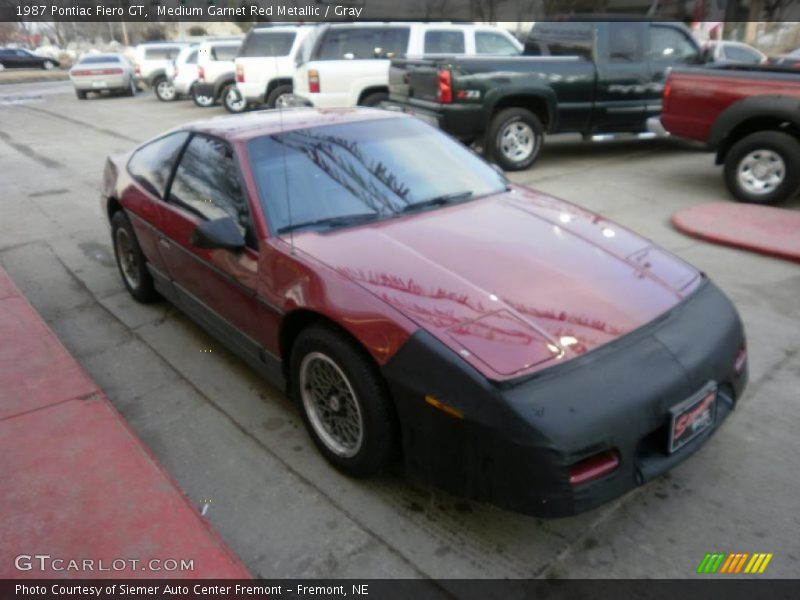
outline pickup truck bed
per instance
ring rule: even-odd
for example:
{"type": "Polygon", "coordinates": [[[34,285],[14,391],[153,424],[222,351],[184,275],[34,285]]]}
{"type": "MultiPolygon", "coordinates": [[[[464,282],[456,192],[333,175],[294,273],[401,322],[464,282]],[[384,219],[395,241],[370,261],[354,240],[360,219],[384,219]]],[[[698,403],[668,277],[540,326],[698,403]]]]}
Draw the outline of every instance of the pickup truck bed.
{"type": "Polygon", "coordinates": [[[664,128],[672,134],[705,143],[716,152],[716,163],[725,165],[725,181],[732,195],[742,201],[767,204],[783,201],[794,195],[800,186],[800,74],[797,70],[778,66],[753,66],[726,65],[707,68],[675,69],[670,73],[665,88],[661,120],[664,128]]]}

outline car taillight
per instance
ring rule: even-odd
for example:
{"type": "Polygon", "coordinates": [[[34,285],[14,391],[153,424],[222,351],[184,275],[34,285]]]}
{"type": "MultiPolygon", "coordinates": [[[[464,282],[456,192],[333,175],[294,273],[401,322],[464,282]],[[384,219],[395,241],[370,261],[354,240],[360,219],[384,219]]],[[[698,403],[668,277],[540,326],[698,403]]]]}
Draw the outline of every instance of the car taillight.
{"type": "Polygon", "coordinates": [[[236,65],[236,79],[237,83],[244,83],[245,81],[245,76],[243,67],[241,64],[237,64],[239,65],[236,65]]]}
{"type": "Polygon", "coordinates": [[[135,66],[135,75],[137,75],[137,76],[141,75],[141,66],[137,63],[135,66]]]}
{"type": "Polygon", "coordinates": [[[319,74],[317,70],[312,69],[308,71],[308,85],[310,93],[320,93],[320,83],[319,74]]]}
{"type": "Polygon", "coordinates": [[[199,66],[198,69],[198,80],[202,82],[206,81],[205,80],[205,71],[203,66],[199,66]]]}
{"type": "Polygon", "coordinates": [[[607,450],[589,457],[576,463],[569,468],[569,483],[574,486],[598,479],[614,471],[619,466],[620,462],[618,453],[614,450],[607,450]]]}
{"type": "Polygon", "coordinates": [[[438,71],[438,89],[437,98],[440,103],[452,103],[453,99],[453,93],[451,83],[451,74],[450,70],[443,69],[438,71]]]}
{"type": "Polygon", "coordinates": [[[124,71],[120,68],[107,68],[105,69],[81,69],[72,71],[72,76],[106,75],[120,74],[124,71]]]}

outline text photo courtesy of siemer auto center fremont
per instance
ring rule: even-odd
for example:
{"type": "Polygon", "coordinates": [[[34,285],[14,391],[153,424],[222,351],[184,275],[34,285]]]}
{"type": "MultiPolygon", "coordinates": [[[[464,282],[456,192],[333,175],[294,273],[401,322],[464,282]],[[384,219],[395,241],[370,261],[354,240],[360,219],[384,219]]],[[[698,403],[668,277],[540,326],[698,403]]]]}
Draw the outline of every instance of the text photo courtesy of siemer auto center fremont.
{"type": "Polygon", "coordinates": [[[796,597],[800,566],[800,394],[800,6],[763,0],[694,1],[478,2],[180,2],[143,3],[137,16],[77,1],[0,7],[0,596],[238,596],[514,597],[663,594],[714,597],[714,591],[796,597]],[[200,586],[166,580],[208,579],[200,586]]]}

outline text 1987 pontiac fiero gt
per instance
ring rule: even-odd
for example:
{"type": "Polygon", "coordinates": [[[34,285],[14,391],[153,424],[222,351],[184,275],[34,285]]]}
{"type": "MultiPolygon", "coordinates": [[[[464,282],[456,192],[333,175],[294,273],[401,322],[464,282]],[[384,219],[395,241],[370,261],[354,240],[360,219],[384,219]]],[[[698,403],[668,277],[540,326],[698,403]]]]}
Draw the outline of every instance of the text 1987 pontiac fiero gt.
{"type": "Polygon", "coordinates": [[[594,507],[668,470],[698,449],[733,409],[745,386],[747,374],[744,332],[735,308],[713,283],[691,266],[622,227],[572,204],[509,183],[502,174],[454,140],[410,116],[370,109],[330,110],[294,109],[209,120],[174,130],[106,163],[103,194],[119,269],[126,287],[139,302],[168,298],[270,380],[286,386],[297,403],[311,437],[325,458],[348,475],[369,476],[398,456],[412,475],[448,491],[542,517],[569,515],[594,507]]]}

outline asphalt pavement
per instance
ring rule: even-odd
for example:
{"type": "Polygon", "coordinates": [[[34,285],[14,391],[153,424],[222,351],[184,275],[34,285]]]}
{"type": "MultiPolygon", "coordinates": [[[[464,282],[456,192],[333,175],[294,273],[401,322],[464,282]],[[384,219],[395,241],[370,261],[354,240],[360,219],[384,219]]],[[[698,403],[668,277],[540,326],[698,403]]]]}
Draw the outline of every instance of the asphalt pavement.
{"type": "Polygon", "coordinates": [[[711,153],[676,140],[644,140],[589,143],[570,137],[549,140],[536,166],[511,178],[608,216],[661,244],[709,274],[734,301],[742,315],[749,339],[750,385],[736,412],[702,450],[669,474],[601,508],[576,517],[547,522],[452,497],[391,473],[369,481],[353,481],[337,473],[318,455],[289,401],[167,303],[141,307],[128,296],[118,275],[99,202],[100,180],[105,157],[188,121],[225,113],[221,108],[199,109],[190,101],[161,103],[149,92],[136,97],[77,100],[68,82],[0,85],[0,264],[195,504],[208,504],[207,519],[254,575],[266,577],[419,577],[423,578],[554,577],[692,577],[706,552],[774,552],[765,577],[797,577],[800,572],[800,480],[796,467],[800,438],[797,434],[800,375],[800,265],[691,239],[670,227],[672,212],[701,202],[730,201],[711,153]]]}

